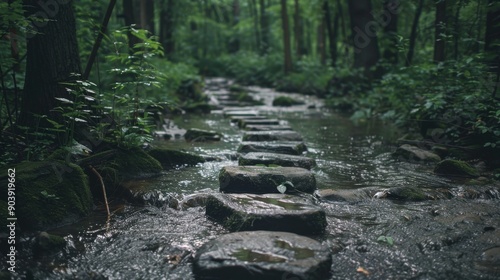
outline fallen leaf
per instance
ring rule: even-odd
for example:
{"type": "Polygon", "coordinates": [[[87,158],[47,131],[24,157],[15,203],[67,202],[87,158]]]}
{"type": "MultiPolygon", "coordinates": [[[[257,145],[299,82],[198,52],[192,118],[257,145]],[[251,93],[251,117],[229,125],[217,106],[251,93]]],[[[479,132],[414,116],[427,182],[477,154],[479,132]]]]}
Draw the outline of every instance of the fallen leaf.
{"type": "Polygon", "coordinates": [[[370,273],[365,269],[362,267],[358,267],[356,271],[365,275],[365,276],[369,276],[370,273]]]}

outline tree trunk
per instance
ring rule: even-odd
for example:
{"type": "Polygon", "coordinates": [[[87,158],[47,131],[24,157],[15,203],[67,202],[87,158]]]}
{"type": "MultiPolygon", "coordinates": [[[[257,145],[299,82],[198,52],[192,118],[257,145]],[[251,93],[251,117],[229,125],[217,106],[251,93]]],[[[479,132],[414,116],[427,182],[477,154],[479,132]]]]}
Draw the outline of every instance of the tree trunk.
{"type": "Polygon", "coordinates": [[[446,31],[446,0],[437,0],[440,1],[436,4],[435,25],[434,60],[436,63],[440,62],[445,61],[446,57],[445,56],[445,40],[444,36],[446,31]]]}
{"type": "Polygon", "coordinates": [[[423,8],[424,4],[424,0],[419,0],[419,2],[416,10],[411,29],[411,33],[410,34],[408,52],[406,58],[406,64],[407,68],[410,64],[411,65],[414,53],[416,41],[418,25],[419,23],[419,19],[421,15],[423,8]]]}
{"type": "Polygon", "coordinates": [[[148,30],[151,34],[155,34],[154,26],[155,28],[154,19],[154,2],[156,1],[148,0],[141,0],[140,5],[140,13],[141,29],[143,29],[148,30]]]}
{"type": "Polygon", "coordinates": [[[293,67],[292,66],[291,48],[290,39],[289,23],[287,9],[287,1],[285,0],[281,0],[281,15],[282,23],[283,35],[284,57],[284,70],[285,74],[287,74],[291,72],[293,67]]]}
{"type": "Polygon", "coordinates": [[[458,1],[455,13],[454,22],[454,28],[453,26],[454,32],[454,37],[453,35],[454,43],[454,59],[458,61],[459,55],[459,49],[460,29],[460,21],[459,23],[460,16],[460,12],[462,5],[462,0],[461,0],[459,1],[458,1]]]}
{"type": "Polygon", "coordinates": [[[231,37],[229,42],[228,49],[229,53],[235,53],[239,51],[240,47],[240,43],[239,36],[235,30],[237,29],[233,28],[239,23],[240,17],[240,7],[239,0],[233,0],[233,7],[232,5],[233,11],[233,19],[232,23],[233,31],[232,37],[231,37]]]}
{"type": "Polygon", "coordinates": [[[79,53],[76,36],[76,26],[72,0],[41,10],[36,0],[25,0],[24,4],[28,7],[27,12],[41,17],[46,16],[50,21],[34,21],[33,26],[37,27],[39,33],[27,40],[27,57],[25,82],[22,101],[21,114],[17,124],[34,128],[37,120],[36,115],[45,115],[54,120],[60,119],[51,110],[61,104],[54,98],[58,97],[71,99],[64,86],[59,83],[73,80],[72,74],[80,73],[79,53]]]}
{"type": "MultiPolygon", "coordinates": [[[[125,23],[126,26],[130,26],[136,24],[138,22],[134,12],[134,1],[132,0],[123,0],[123,15],[125,23]]],[[[129,32],[127,35],[128,37],[129,49],[132,50],[134,45],[139,42],[139,40],[129,32]]]]}
{"type": "Polygon", "coordinates": [[[349,11],[351,22],[351,26],[352,38],[354,46],[354,68],[365,68],[365,75],[369,78],[378,76],[378,71],[372,72],[371,73],[370,68],[376,65],[380,56],[377,37],[375,30],[378,24],[373,18],[371,13],[372,9],[371,0],[358,0],[354,1],[348,1],[349,11]]]}
{"type": "Polygon", "coordinates": [[[262,55],[264,55],[268,53],[269,49],[269,33],[270,29],[269,26],[269,22],[266,10],[265,0],[261,0],[259,1],[260,11],[260,20],[261,40],[260,51],[262,55]]]}
{"type": "Polygon", "coordinates": [[[332,21],[330,7],[328,1],[329,0],[324,0],[323,5],[323,10],[328,37],[329,43],[329,48],[331,63],[332,66],[335,67],[337,59],[337,47],[338,27],[338,22],[339,18],[337,15],[335,18],[333,28],[332,25],[332,21]]]}
{"type": "Polygon", "coordinates": [[[256,48],[259,49],[261,42],[259,30],[259,19],[256,4],[255,0],[249,0],[249,4],[251,12],[251,15],[253,19],[254,23],[254,28],[253,26],[255,36],[256,44],[256,48]]]}
{"type": "Polygon", "coordinates": [[[169,57],[175,52],[175,42],[173,34],[174,34],[174,27],[175,23],[174,18],[174,0],[163,0],[161,5],[160,20],[160,41],[162,44],[166,56],[169,57]]]}
{"type": "Polygon", "coordinates": [[[490,72],[496,73],[496,80],[493,87],[492,94],[493,98],[496,98],[498,90],[500,79],[500,49],[499,45],[500,37],[500,8],[498,4],[495,0],[489,0],[488,2],[486,22],[485,41],[485,45],[484,49],[490,56],[487,61],[489,68],[490,72]]]}
{"type": "Polygon", "coordinates": [[[294,0],[294,35],[297,59],[300,59],[303,54],[304,54],[303,39],[303,23],[301,17],[299,0],[294,0]]]}
{"type": "Polygon", "coordinates": [[[397,65],[398,61],[398,51],[397,47],[398,41],[397,35],[398,29],[398,15],[397,10],[399,5],[400,5],[398,0],[385,0],[383,4],[383,15],[382,24],[384,28],[384,32],[385,48],[383,55],[384,59],[388,62],[393,65],[397,65]]]}
{"type": "Polygon", "coordinates": [[[326,65],[326,52],[325,48],[326,42],[325,37],[325,19],[324,16],[321,22],[317,28],[317,50],[319,54],[320,60],[321,65],[326,65]]]}

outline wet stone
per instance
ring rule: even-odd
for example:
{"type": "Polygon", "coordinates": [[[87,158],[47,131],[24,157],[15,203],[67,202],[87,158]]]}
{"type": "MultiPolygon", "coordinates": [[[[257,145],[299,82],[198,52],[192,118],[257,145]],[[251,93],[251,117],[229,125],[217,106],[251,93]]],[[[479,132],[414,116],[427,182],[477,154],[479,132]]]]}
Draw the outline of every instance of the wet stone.
{"type": "Polygon", "coordinates": [[[280,125],[280,121],[277,119],[260,119],[255,120],[247,119],[242,119],[244,120],[240,120],[238,124],[240,128],[244,128],[248,125],[280,125]]]}
{"type": "Polygon", "coordinates": [[[306,146],[303,142],[283,142],[242,142],[239,147],[237,151],[240,153],[261,152],[273,153],[293,155],[301,155],[308,150],[306,146]]]}
{"type": "Polygon", "coordinates": [[[247,153],[249,154],[242,155],[239,159],[239,166],[260,165],[265,165],[267,166],[274,165],[286,167],[299,167],[307,169],[311,169],[312,167],[316,166],[316,161],[313,159],[307,157],[290,155],[269,153],[247,153]]]}
{"type": "Polygon", "coordinates": [[[275,131],[279,130],[284,131],[292,130],[293,129],[289,126],[285,125],[246,125],[245,130],[252,131],[275,131]]]}
{"type": "Polygon", "coordinates": [[[243,120],[260,120],[267,119],[266,117],[260,116],[249,116],[251,117],[245,116],[231,116],[230,119],[231,123],[237,123],[243,120]]]}
{"type": "Polygon", "coordinates": [[[256,141],[254,142],[263,141],[301,141],[303,140],[302,136],[298,133],[294,131],[250,131],[244,133],[243,137],[243,141],[256,141]]]}
{"type": "Polygon", "coordinates": [[[315,205],[311,198],[284,194],[264,194],[260,195],[252,194],[214,194],[209,197],[206,204],[206,215],[220,223],[226,228],[231,231],[262,230],[283,231],[306,235],[319,234],[323,232],[327,224],[324,210],[319,206],[315,205]]]}
{"type": "Polygon", "coordinates": [[[294,167],[272,167],[250,166],[227,166],[222,168],[219,175],[220,191],[227,193],[251,193],[255,194],[272,193],[279,193],[278,186],[288,181],[293,185],[287,185],[285,192],[290,193],[300,192],[313,193],[316,189],[316,181],[313,173],[307,169],[294,167]]]}
{"type": "Polygon", "coordinates": [[[439,162],[441,159],[438,155],[434,153],[411,145],[405,144],[398,148],[394,154],[395,157],[408,161],[423,162],[439,162]]]}
{"type": "Polygon", "coordinates": [[[191,128],[185,133],[184,138],[188,141],[193,142],[214,141],[220,141],[221,137],[220,133],[218,133],[214,131],[203,130],[194,128],[191,128]]]}
{"type": "Polygon", "coordinates": [[[258,116],[259,112],[254,110],[227,110],[229,111],[224,111],[224,115],[227,117],[253,117],[258,116]]]}
{"type": "Polygon", "coordinates": [[[196,253],[193,264],[193,271],[197,279],[237,279],[241,280],[256,279],[263,280],[286,279],[328,279],[332,262],[330,250],[313,239],[291,233],[277,232],[256,231],[254,232],[240,232],[223,235],[204,244],[196,253]]]}

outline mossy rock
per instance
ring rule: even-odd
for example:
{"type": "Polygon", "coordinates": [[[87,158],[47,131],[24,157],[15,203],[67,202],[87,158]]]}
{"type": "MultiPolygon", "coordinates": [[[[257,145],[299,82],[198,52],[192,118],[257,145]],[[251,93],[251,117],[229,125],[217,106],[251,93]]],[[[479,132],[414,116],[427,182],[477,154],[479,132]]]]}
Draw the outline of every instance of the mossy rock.
{"type": "Polygon", "coordinates": [[[34,248],[35,253],[38,254],[47,254],[55,252],[62,249],[66,244],[66,240],[62,237],[57,235],[53,235],[46,232],[41,232],[37,238],[36,237],[36,242],[34,248]]]}
{"type": "Polygon", "coordinates": [[[229,91],[231,92],[238,93],[242,92],[246,92],[246,89],[242,86],[237,84],[233,84],[229,86],[229,91]]]}
{"type": "Polygon", "coordinates": [[[428,197],[424,191],[422,189],[414,187],[396,187],[390,189],[388,195],[386,196],[390,199],[393,199],[407,201],[422,201],[427,199],[428,197]]]}
{"type": "Polygon", "coordinates": [[[478,171],[473,167],[466,162],[458,160],[447,159],[438,163],[434,169],[434,172],[439,175],[459,177],[465,177],[476,178],[480,175],[478,171]]]}
{"type": "MultiPolygon", "coordinates": [[[[92,208],[92,197],[89,186],[87,177],[81,168],[77,165],[60,161],[44,161],[42,162],[23,162],[10,168],[15,168],[16,174],[15,189],[16,199],[16,216],[21,229],[26,230],[33,230],[56,226],[56,225],[73,222],[80,218],[89,214],[92,208]]],[[[7,186],[7,170],[5,167],[1,172],[0,182],[3,186],[7,186]]]]}
{"type": "Polygon", "coordinates": [[[193,166],[199,163],[205,162],[205,159],[203,157],[176,150],[164,149],[153,149],[148,152],[148,154],[160,162],[162,166],[166,169],[173,168],[184,165],[193,166]]]}
{"type": "Polygon", "coordinates": [[[279,96],[281,97],[276,97],[273,101],[272,105],[275,106],[288,107],[296,105],[303,105],[304,103],[304,102],[296,100],[290,97],[284,96],[279,96]]]}
{"type": "Polygon", "coordinates": [[[211,112],[212,108],[212,106],[206,102],[204,101],[201,102],[187,103],[184,105],[182,107],[183,110],[188,113],[205,114],[207,114],[211,112]]]}
{"type": "Polygon", "coordinates": [[[124,178],[145,177],[158,174],[163,170],[162,166],[158,160],[149,155],[141,149],[137,148],[127,150],[118,150],[116,156],[115,160],[115,164],[118,175],[124,178]]]}

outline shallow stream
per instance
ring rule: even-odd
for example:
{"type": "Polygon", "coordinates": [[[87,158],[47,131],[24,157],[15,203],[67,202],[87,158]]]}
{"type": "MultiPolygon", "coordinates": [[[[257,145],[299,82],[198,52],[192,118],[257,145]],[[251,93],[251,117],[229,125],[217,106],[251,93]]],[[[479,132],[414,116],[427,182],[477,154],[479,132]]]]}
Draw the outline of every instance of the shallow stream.
{"type": "MultiPolygon", "coordinates": [[[[314,238],[331,247],[333,254],[332,279],[500,279],[500,203],[498,199],[473,199],[456,196],[452,198],[413,202],[371,198],[366,192],[361,192],[359,201],[320,201],[327,212],[328,225],[326,234],[314,238]]],[[[194,279],[191,270],[192,253],[205,242],[228,231],[206,218],[203,207],[194,207],[179,211],[162,203],[148,206],[115,205],[112,220],[107,223],[102,211],[96,211],[95,215],[80,223],[51,231],[66,236],[68,243],[64,251],[52,256],[27,258],[19,263],[19,267],[26,267],[26,275],[41,279],[194,279]]],[[[470,187],[433,175],[431,166],[397,161],[391,157],[398,134],[398,130],[380,123],[353,123],[347,118],[322,109],[321,101],[310,97],[304,97],[307,104],[290,109],[276,109],[269,106],[257,106],[261,113],[286,120],[293,129],[302,135],[309,150],[307,156],[316,158],[318,166],[313,169],[320,189],[362,189],[375,190],[401,186],[411,186],[428,189],[447,189],[455,193],[470,187]]],[[[208,115],[189,115],[176,117],[171,120],[183,130],[192,127],[217,131],[225,134],[221,142],[188,143],[181,139],[168,141],[158,140],[155,145],[184,150],[217,159],[192,167],[183,167],[169,171],[156,178],[131,182],[138,189],[159,191],[164,197],[182,200],[185,196],[198,192],[218,192],[218,172],[223,166],[237,165],[236,150],[241,139],[242,132],[220,113],[215,112],[208,115]]],[[[252,87],[253,95],[264,100],[267,105],[276,93],[271,90],[252,87]]],[[[487,185],[479,188],[487,188],[498,194],[499,186],[487,185]]],[[[225,90],[212,86],[212,95],[225,90]]]]}

